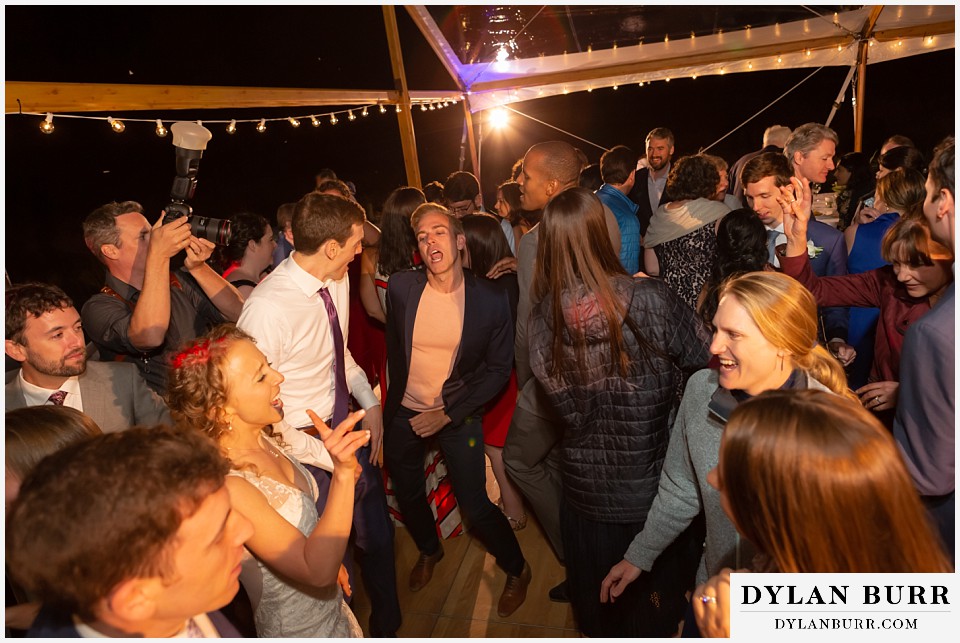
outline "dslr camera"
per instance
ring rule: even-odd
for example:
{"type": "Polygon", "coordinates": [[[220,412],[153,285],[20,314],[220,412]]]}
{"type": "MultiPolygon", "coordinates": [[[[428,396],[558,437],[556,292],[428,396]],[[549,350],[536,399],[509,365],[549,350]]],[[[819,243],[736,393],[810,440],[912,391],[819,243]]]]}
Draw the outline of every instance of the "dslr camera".
{"type": "Polygon", "coordinates": [[[188,217],[192,235],[206,239],[218,245],[229,245],[231,238],[231,229],[229,220],[193,215],[191,206],[185,202],[193,198],[197,183],[197,176],[200,159],[208,141],[212,138],[211,132],[200,124],[191,122],[176,122],[171,127],[176,154],[176,173],[170,193],[171,202],[166,206],[163,224],[167,224],[184,216],[188,217]]]}

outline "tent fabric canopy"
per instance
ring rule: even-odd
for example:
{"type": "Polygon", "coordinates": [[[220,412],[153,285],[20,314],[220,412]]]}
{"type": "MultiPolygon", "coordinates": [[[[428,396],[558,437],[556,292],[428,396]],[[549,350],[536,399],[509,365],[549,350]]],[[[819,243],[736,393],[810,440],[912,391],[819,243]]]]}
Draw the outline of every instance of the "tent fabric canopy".
{"type": "MultiPolygon", "coordinates": [[[[407,8],[468,97],[469,108],[475,112],[516,102],[579,91],[674,78],[790,68],[856,65],[862,32],[876,6],[863,6],[855,10],[831,12],[821,17],[808,12],[808,17],[777,23],[789,8],[775,7],[772,24],[746,25],[744,18],[763,21],[763,14],[750,7],[726,7],[719,9],[737,20],[738,29],[701,35],[687,23],[685,37],[677,37],[661,27],[654,42],[629,31],[639,20],[636,7],[592,9],[612,26],[605,30],[593,24],[592,33],[608,34],[579,52],[543,53],[556,50],[548,44],[538,47],[531,32],[537,21],[557,22],[555,17],[536,12],[537,7],[523,7],[528,20],[524,25],[516,15],[521,7],[502,8],[491,23],[488,7],[486,36],[479,43],[459,42],[461,52],[473,62],[463,62],[446,34],[469,33],[470,7],[459,7],[458,21],[444,20],[445,30],[434,21],[444,8],[417,6],[407,8]],[[514,22],[514,27],[495,29],[493,23],[514,22]],[[621,39],[611,38],[610,33],[620,33],[621,39]],[[514,57],[527,51],[533,55],[514,57]],[[510,22],[501,18],[510,13],[510,22]]],[[[954,5],[884,5],[871,32],[867,63],[876,63],[954,47],[954,5]]],[[[678,10],[672,7],[659,7],[660,11],[678,10]]],[[[822,12],[832,7],[816,7],[822,12]]]]}

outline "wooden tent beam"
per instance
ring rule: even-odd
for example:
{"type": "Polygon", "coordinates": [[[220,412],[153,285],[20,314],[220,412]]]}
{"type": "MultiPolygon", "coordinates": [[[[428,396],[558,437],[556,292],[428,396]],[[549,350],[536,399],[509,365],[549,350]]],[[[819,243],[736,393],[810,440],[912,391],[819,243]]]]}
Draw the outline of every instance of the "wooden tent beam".
{"type": "Polygon", "coordinates": [[[399,93],[395,91],[378,91],[296,88],[269,88],[213,86],[146,85],[7,81],[5,85],[6,99],[6,113],[29,112],[81,112],[90,111],[105,112],[116,111],[245,108],[297,106],[357,105],[398,102],[399,93]]]}
{"type": "Polygon", "coordinates": [[[894,28],[873,32],[872,37],[880,42],[886,42],[903,38],[911,38],[949,34],[955,33],[955,23],[951,21],[949,22],[941,22],[922,25],[917,25],[908,27],[894,28]]]}
{"type": "Polygon", "coordinates": [[[479,82],[472,85],[470,89],[475,93],[509,89],[515,89],[573,82],[602,79],[615,76],[666,71],[681,67],[689,67],[715,63],[727,63],[812,49],[835,48],[839,45],[848,45],[852,37],[845,35],[835,35],[790,43],[773,43],[752,48],[697,54],[668,58],[639,60],[632,62],[593,68],[541,74],[532,74],[492,81],[479,82]]]}
{"type": "Polygon", "coordinates": [[[382,7],[394,81],[401,110],[397,115],[408,185],[420,188],[422,186],[416,146],[415,134],[411,112],[411,103],[405,73],[394,5],[386,5],[382,7]]]}
{"type": "Polygon", "coordinates": [[[883,5],[873,7],[861,30],[858,50],[857,69],[857,101],[854,116],[854,151],[858,152],[862,151],[863,132],[864,128],[866,72],[870,37],[872,37],[873,30],[884,7],[883,5]]]}

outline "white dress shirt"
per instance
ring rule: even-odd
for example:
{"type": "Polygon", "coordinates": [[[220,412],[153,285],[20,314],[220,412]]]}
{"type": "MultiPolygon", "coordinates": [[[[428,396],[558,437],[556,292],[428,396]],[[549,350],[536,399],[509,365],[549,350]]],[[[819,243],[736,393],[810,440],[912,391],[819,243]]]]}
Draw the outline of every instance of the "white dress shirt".
{"type": "Polygon", "coordinates": [[[37,386],[26,381],[23,376],[23,369],[21,368],[18,375],[26,406],[40,406],[52,404],[49,400],[50,395],[58,390],[66,391],[63,405],[83,412],[83,408],[78,376],[69,377],[58,389],[48,389],[37,386]]]}
{"type": "Polygon", "coordinates": [[[325,305],[318,292],[321,287],[327,287],[337,310],[344,344],[344,365],[348,389],[364,410],[380,404],[370,386],[365,373],[356,363],[347,347],[349,315],[349,284],[346,276],[337,281],[322,281],[307,272],[294,261],[299,254],[295,251],[261,282],[247,298],[237,324],[243,330],[253,336],[269,363],[285,377],[281,390],[286,421],[295,428],[314,424],[305,411],[310,408],[322,419],[329,418],[333,412],[335,389],[334,344],[325,305]]]}

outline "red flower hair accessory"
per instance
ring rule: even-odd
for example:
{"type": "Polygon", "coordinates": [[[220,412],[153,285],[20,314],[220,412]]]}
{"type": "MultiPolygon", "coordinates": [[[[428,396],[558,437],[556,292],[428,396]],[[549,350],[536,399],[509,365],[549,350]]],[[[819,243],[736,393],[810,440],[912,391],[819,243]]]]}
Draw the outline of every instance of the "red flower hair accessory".
{"type": "Polygon", "coordinates": [[[184,366],[190,366],[206,364],[210,356],[209,351],[210,341],[205,339],[185,349],[176,355],[173,360],[173,367],[178,369],[184,366]]]}

